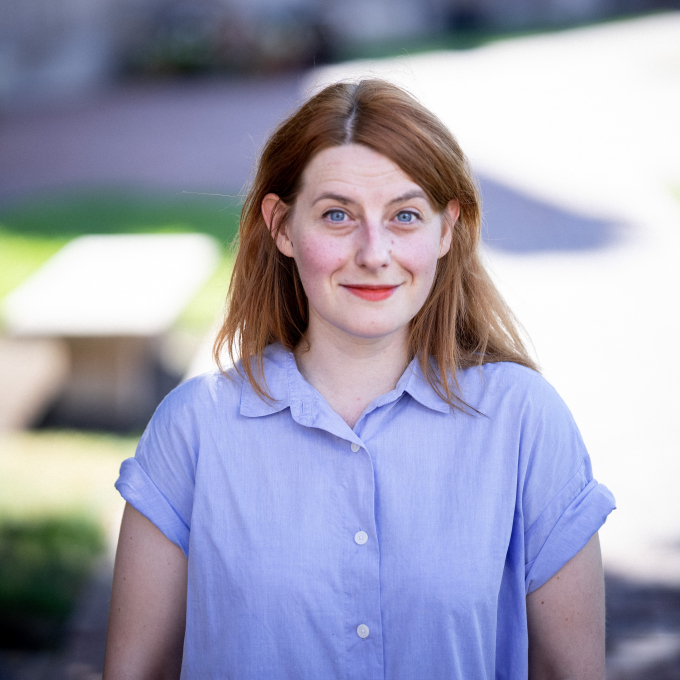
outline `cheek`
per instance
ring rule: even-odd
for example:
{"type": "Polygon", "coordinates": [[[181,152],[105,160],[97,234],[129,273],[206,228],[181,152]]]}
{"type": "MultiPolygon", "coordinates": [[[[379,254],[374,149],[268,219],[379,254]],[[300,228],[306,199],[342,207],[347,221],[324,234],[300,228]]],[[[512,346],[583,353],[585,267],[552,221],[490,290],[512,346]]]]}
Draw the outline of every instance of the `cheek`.
{"type": "Polygon", "coordinates": [[[417,282],[421,283],[428,288],[434,277],[438,260],[439,248],[439,242],[432,239],[419,238],[415,238],[404,244],[400,251],[400,262],[403,267],[408,270],[417,282]]]}
{"type": "Polygon", "coordinates": [[[318,287],[330,278],[347,260],[348,255],[347,250],[341,239],[337,239],[321,236],[309,235],[301,240],[295,254],[295,259],[305,290],[309,295],[308,287],[318,287]]]}

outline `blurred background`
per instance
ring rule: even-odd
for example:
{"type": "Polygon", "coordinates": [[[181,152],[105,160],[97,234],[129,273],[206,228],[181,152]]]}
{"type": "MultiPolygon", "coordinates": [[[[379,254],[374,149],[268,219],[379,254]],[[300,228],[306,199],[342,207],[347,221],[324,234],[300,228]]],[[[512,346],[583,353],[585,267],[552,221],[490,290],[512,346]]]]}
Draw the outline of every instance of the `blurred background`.
{"type": "Polygon", "coordinates": [[[484,257],[503,294],[527,329],[543,371],[570,405],[591,453],[595,475],[615,493],[619,507],[600,532],[608,583],[608,680],[680,679],[680,399],[680,356],[675,347],[680,325],[680,4],[676,0],[234,0],[24,0],[0,5],[0,680],[100,679],[112,564],[123,504],[113,487],[121,460],[131,455],[147,421],[164,395],[185,378],[211,368],[210,347],[230,276],[240,205],[259,147],[272,127],[314,90],[336,79],[376,75],[404,85],[448,124],[473,162],[484,198],[484,257]]]}

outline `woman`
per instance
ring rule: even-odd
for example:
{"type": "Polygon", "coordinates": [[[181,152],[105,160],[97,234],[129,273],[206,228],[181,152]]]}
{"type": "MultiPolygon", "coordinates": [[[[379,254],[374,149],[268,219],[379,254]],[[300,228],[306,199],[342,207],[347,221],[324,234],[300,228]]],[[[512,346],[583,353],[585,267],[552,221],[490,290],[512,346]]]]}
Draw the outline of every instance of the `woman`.
{"type": "Polygon", "coordinates": [[[401,678],[604,678],[604,594],[597,531],[614,505],[610,492],[593,480],[589,458],[570,413],[527,356],[512,316],[479,263],[480,204],[465,157],[444,125],[399,88],[377,80],[330,86],[307,102],[275,131],[265,147],[241,216],[240,241],[225,320],[214,353],[248,358],[226,373],[205,374],[179,387],[160,406],[140,442],[135,458],[124,461],[117,487],[127,501],[116,561],[104,678],[202,678],[268,679],[401,678]]]}

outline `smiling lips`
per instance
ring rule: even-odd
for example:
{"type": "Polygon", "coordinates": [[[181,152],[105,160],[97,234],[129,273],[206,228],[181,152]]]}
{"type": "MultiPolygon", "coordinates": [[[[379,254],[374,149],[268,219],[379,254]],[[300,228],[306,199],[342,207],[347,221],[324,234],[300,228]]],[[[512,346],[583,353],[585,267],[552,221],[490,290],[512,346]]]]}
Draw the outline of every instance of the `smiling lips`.
{"type": "Polygon", "coordinates": [[[363,299],[371,301],[380,301],[389,298],[397,288],[397,285],[392,286],[376,285],[344,285],[343,287],[349,290],[353,294],[363,299]]]}

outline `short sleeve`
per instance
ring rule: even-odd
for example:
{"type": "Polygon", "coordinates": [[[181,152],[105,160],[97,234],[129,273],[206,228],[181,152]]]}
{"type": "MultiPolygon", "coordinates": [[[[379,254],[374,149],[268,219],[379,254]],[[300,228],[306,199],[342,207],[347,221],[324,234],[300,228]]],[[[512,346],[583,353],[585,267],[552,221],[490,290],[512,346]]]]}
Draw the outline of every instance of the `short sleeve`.
{"type": "Polygon", "coordinates": [[[124,499],[148,519],[171,541],[181,548],[185,556],[188,556],[190,527],[193,502],[196,464],[198,452],[198,438],[192,415],[189,390],[184,385],[170,393],[157,409],[141,438],[134,457],[126,460],[121,464],[120,475],[115,486],[124,499]]]}
{"type": "Polygon", "coordinates": [[[525,531],[525,585],[527,594],[538,588],[546,582],[581,550],[602,525],[615,506],[614,498],[609,490],[593,478],[590,459],[578,429],[570,412],[555,390],[541,378],[536,390],[529,397],[523,413],[520,452],[525,468],[521,499],[525,531]]]}

